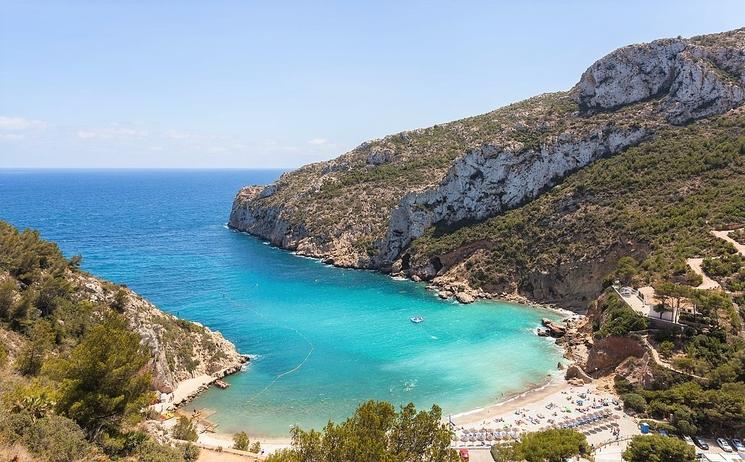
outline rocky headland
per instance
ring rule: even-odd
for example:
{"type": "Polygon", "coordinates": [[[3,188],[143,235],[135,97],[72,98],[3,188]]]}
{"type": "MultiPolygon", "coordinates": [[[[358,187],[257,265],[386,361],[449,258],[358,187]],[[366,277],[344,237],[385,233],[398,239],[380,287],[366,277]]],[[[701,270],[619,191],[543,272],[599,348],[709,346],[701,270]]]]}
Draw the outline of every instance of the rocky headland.
{"type": "MultiPolygon", "coordinates": [[[[276,245],[338,266],[375,269],[428,282],[444,297],[453,296],[465,304],[476,298],[511,295],[582,311],[601,291],[603,278],[624,254],[644,258],[652,251],[650,239],[636,239],[630,232],[592,236],[589,250],[570,243],[563,249],[542,249],[511,217],[510,212],[524,210],[598,161],[648,145],[664,135],[683,130],[696,121],[730,114],[745,101],[745,29],[691,38],[666,39],[621,48],[593,63],[570,91],[541,95],[482,115],[427,128],[403,132],[365,143],[334,160],[312,164],[286,174],[269,186],[248,186],[237,193],[228,223],[231,228],[256,235],[276,245]],[[523,252],[496,251],[512,239],[525,248],[523,252]]],[[[554,204],[552,210],[538,210],[532,219],[538,222],[552,220],[551,214],[585,214],[596,211],[595,197],[579,187],[572,200],[554,204]]],[[[543,228],[556,230],[558,243],[562,238],[561,225],[575,242],[586,239],[585,233],[559,221],[543,228]]]]}

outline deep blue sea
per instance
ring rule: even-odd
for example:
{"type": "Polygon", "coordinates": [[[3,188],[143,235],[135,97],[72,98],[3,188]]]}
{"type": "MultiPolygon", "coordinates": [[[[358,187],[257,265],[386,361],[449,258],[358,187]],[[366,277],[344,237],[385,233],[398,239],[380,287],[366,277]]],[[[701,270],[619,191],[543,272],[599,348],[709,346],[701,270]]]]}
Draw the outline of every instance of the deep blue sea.
{"type": "Polygon", "coordinates": [[[484,406],[508,394],[543,381],[562,356],[554,344],[531,333],[542,317],[554,317],[546,311],[505,303],[479,302],[466,306],[440,300],[421,285],[371,272],[335,268],[269,246],[255,238],[228,230],[225,225],[234,195],[242,185],[270,183],[281,171],[261,170],[142,171],[72,170],[0,170],[0,218],[20,227],[39,228],[44,238],[57,242],[66,255],[83,254],[83,269],[112,281],[126,284],[165,310],[220,331],[244,353],[258,355],[245,372],[229,377],[229,390],[210,389],[190,406],[218,411],[212,418],[222,432],[246,430],[255,435],[285,436],[292,424],[320,427],[329,419],[346,418],[360,402],[372,398],[427,407],[438,402],[449,415],[484,406]],[[408,319],[419,314],[426,320],[417,326],[408,319]]]}

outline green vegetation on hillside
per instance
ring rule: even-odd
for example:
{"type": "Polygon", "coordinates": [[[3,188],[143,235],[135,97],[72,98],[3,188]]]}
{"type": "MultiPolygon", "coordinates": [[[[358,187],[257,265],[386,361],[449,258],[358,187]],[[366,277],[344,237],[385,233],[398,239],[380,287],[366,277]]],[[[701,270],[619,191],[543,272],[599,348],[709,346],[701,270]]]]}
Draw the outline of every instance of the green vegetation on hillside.
{"type": "Polygon", "coordinates": [[[0,448],[21,445],[39,461],[105,460],[130,456],[140,461],[174,461],[195,460],[198,449],[192,446],[173,448],[157,444],[137,427],[144,407],[152,401],[151,378],[146,366],[151,354],[142,344],[138,334],[129,329],[116,296],[111,297],[112,303],[94,303],[81,295],[76,277],[81,259],[77,256],[67,261],[55,244],[42,240],[37,232],[28,230],[20,232],[6,223],[0,221],[0,342],[3,362],[13,366],[0,368],[0,448]]]}
{"type": "Polygon", "coordinates": [[[602,337],[615,336],[625,336],[631,332],[647,329],[649,322],[647,318],[632,309],[613,292],[610,295],[601,299],[600,309],[602,313],[602,319],[597,320],[597,324],[595,327],[598,336],[602,337]]]}
{"type": "Polygon", "coordinates": [[[669,127],[661,130],[655,139],[593,164],[571,175],[562,183],[528,204],[482,222],[448,229],[433,227],[422,237],[413,243],[410,250],[412,267],[423,267],[434,258],[465,248],[470,249],[464,258],[469,284],[494,292],[509,290],[513,284],[531,296],[529,278],[544,271],[564,267],[570,272],[591,272],[598,290],[605,274],[585,267],[594,264],[611,271],[620,257],[634,255],[640,260],[638,282],[662,280],[691,284],[695,282],[684,260],[695,255],[716,256],[730,252],[731,246],[710,234],[711,229],[745,223],[745,125],[743,110],[682,127],[669,127]]]}

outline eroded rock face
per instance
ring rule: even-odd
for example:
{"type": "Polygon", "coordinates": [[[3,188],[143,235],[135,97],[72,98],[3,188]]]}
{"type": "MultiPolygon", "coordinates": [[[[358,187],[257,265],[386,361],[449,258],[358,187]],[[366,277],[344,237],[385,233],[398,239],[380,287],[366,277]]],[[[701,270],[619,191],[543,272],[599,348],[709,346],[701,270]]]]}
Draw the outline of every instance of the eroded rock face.
{"type": "Polygon", "coordinates": [[[601,374],[617,367],[628,358],[633,356],[639,358],[643,357],[646,351],[643,345],[634,339],[626,337],[607,337],[595,342],[588,356],[585,369],[589,374],[601,374]]]}
{"type": "Polygon", "coordinates": [[[643,388],[648,388],[652,385],[654,378],[653,369],[651,365],[652,361],[648,353],[646,353],[641,357],[631,356],[616,367],[615,372],[620,376],[628,380],[630,384],[640,386],[643,388]]]}
{"type": "Polygon", "coordinates": [[[660,108],[669,122],[676,124],[683,124],[699,118],[721,113],[738,106],[745,100],[743,85],[745,81],[744,51],[741,47],[718,44],[707,44],[706,40],[665,39],[645,44],[628,46],[615,51],[593,64],[583,75],[573,90],[573,96],[582,109],[590,113],[613,109],[653,98],[661,98],[660,108]]]}
{"type": "Polygon", "coordinates": [[[437,223],[453,224],[465,220],[479,220],[493,216],[533,198],[571,172],[587,165],[593,161],[638,143],[651,135],[651,130],[640,126],[627,128],[622,128],[608,124],[583,136],[578,136],[565,132],[552,143],[539,150],[519,152],[513,149],[489,145],[471,151],[456,161],[444,179],[438,186],[423,191],[408,193],[391,214],[380,263],[384,265],[391,264],[412,240],[422,235],[426,229],[437,223]]]}

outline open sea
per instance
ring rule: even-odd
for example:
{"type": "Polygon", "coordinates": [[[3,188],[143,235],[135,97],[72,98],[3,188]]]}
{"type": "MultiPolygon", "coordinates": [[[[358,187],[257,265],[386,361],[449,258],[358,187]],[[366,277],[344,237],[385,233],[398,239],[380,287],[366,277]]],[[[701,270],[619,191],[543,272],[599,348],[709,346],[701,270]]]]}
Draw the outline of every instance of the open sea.
{"type": "Polygon", "coordinates": [[[542,317],[557,318],[550,312],[507,303],[479,302],[466,306],[440,300],[422,285],[371,272],[336,268],[265,245],[261,240],[225,228],[234,195],[242,185],[268,183],[281,174],[279,170],[0,170],[0,218],[20,227],[38,228],[44,238],[57,242],[66,255],[83,254],[83,268],[96,275],[129,286],[165,310],[222,332],[243,353],[256,355],[247,370],[228,378],[229,390],[210,389],[190,404],[190,408],[209,408],[217,412],[212,418],[221,433],[245,430],[254,435],[285,436],[292,424],[319,428],[329,419],[344,419],[365,399],[379,399],[401,404],[413,401],[419,408],[439,404],[447,415],[481,407],[529,386],[543,382],[561,359],[561,351],[550,341],[531,333],[542,317]],[[413,324],[408,319],[416,314],[426,318],[422,324],[413,324]]]}

